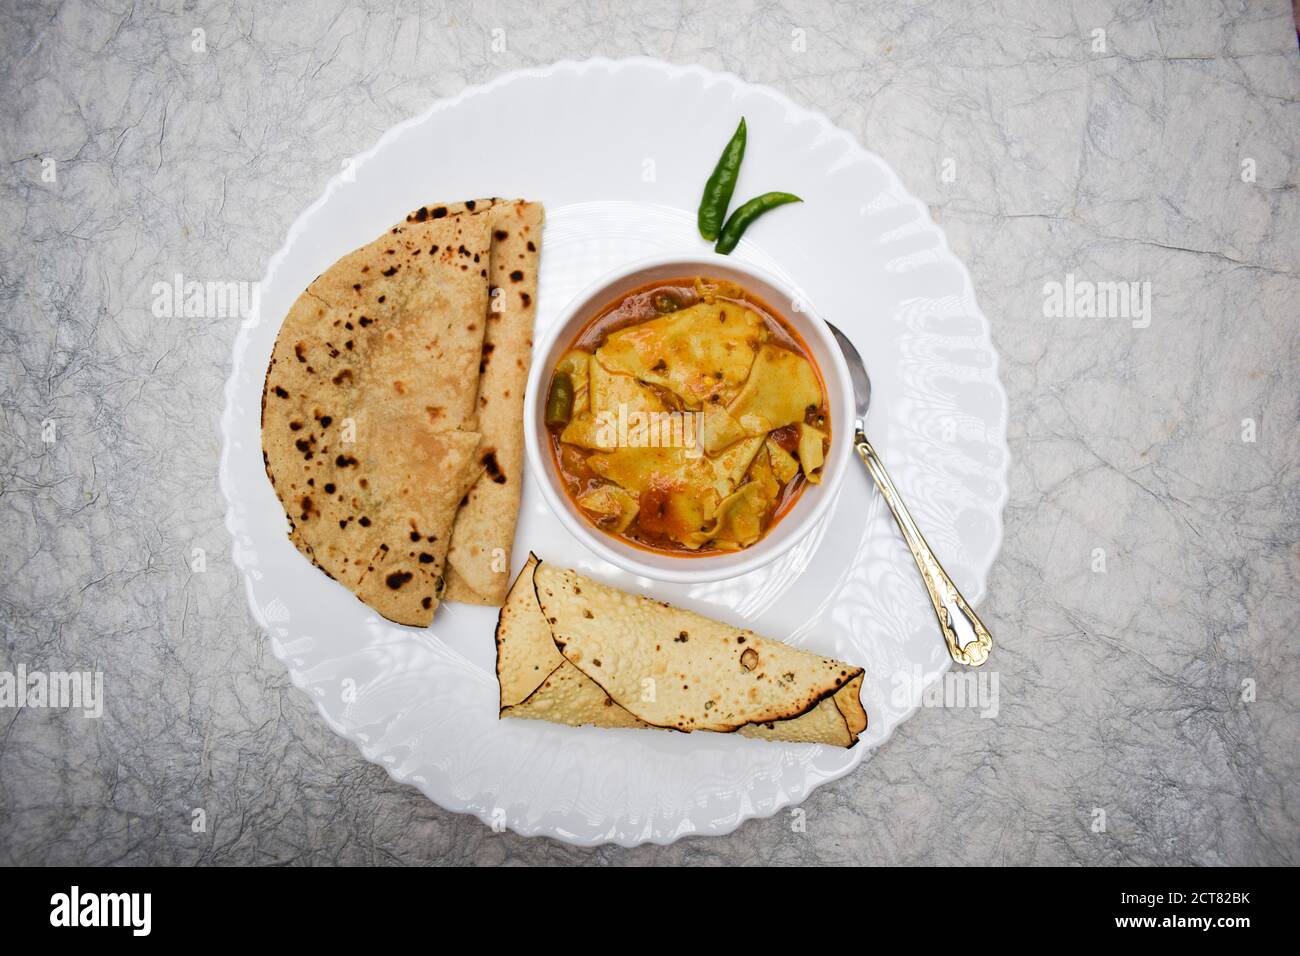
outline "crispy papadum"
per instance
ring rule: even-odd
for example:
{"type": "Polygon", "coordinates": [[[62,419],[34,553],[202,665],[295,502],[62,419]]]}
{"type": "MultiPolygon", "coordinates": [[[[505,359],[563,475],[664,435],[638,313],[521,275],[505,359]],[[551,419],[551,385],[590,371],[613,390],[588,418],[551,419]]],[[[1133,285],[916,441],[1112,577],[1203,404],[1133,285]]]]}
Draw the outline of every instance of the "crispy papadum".
{"type": "Polygon", "coordinates": [[[610,727],[649,727],[614,702],[599,686],[563,657],[556,646],[550,626],[541,611],[533,584],[533,574],[540,561],[531,555],[510,591],[498,619],[496,634],[498,679],[500,686],[501,716],[544,719],[576,726],[588,724],[610,727]]]}
{"type": "Polygon", "coordinates": [[[545,719],[564,724],[737,732],[758,738],[851,747],[868,724],[859,697],[863,670],[646,598],[602,585],[572,571],[551,566],[531,556],[508,594],[497,626],[497,668],[501,691],[501,716],[545,719]]]}
{"type": "Polygon", "coordinates": [[[543,208],[538,202],[497,202],[488,215],[491,232],[489,307],[481,357],[477,407],[478,429],[483,439],[478,455],[483,469],[457,513],[449,552],[446,600],[495,606],[503,605],[508,590],[512,546],[516,528],[524,470],[523,399],[529,369],[542,237],[543,208]]]}
{"type": "Polygon", "coordinates": [[[291,540],[311,561],[384,617],[402,624],[427,626],[444,592],[446,555],[458,504],[482,471],[476,404],[488,302],[491,211],[498,201],[483,200],[419,209],[376,240],[342,258],[311,283],[287,314],[274,347],[263,394],[262,425],[265,468],[289,519],[291,540]]]}

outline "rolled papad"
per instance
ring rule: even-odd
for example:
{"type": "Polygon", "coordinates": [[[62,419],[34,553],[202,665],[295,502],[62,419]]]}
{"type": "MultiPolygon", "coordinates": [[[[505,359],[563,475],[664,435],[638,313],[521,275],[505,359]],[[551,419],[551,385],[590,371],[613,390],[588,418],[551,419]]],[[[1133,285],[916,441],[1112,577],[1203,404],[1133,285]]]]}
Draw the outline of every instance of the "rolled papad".
{"type": "Polygon", "coordinates": [[[564,724],[731,732],[766,739],[852,747],[868,724],[859,696],[864,669],[805,651],[652,599],[621,591],[530,557],[507,596],[497,627],[497,669],[501,692],[500,716],[544,719],[564,724]]]}
{"type": "Polygon", "coordinates": [[[508,591],[512,547],[517,523],[524,470],[523,399],[530,364],[542,237],[543,207],[538,202],[498,201],[488,215],[492,238],[489,271],[489,304],[481,358],[476,414],[482,441],[478,454],[483,469],[457,512],[449,551],[446,600],[501,607],[508,591]]]}
{"type": "Polygon", "coordinates": [[[265,468],[289,519],[290,539],[305,556],[384,617],[402,624],[427,626],[445,590],[445,560],[457,507],[482,470],[476,417],[477,379],[487,313],[491,199],[419,208],[371,243],[343,257],[311,283],[289,310],[276,340],[263,392],[262,433],[265,468]]]}

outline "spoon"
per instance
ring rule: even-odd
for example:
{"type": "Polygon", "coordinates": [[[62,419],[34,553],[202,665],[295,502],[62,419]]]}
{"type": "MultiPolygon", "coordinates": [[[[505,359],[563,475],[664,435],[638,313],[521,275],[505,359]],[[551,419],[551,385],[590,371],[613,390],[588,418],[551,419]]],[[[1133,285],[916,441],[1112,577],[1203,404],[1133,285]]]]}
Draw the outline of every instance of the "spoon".
{"type": "Polygon", "coordinates": [[[871,397],[871,383],[861,356],[849,339],[833,324],[827,322],[839,345],[849,368],[856,403],[855,447],[885,500],[913,556],[928,592],[950,655],[955,662],[972,666],[982,665],[988,659],[992,643],[991,636],[938,561],[910,514],[877,453],[865,435],[864,426],[871,397]]]}

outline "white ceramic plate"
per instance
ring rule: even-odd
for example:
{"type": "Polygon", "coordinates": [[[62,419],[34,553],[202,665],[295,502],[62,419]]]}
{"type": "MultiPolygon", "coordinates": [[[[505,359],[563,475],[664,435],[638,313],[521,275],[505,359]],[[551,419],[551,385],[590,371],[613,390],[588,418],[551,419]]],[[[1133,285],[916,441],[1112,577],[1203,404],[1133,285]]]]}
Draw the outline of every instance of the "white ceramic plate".
{"type": "Polygon", "coordinates": [[[871,725],[854,750],[753,740],[734,735],[601,730],[497,719],[492,609],[445,604],[427,631],[395,625],[380,618],[302,559],[286,538],[283,513],[263,471],[259,428],[261,385],[277,331],[293,299],[327,266],[423,204],[491,195],[528,197],[547,205],[537,322],[544,329],[579,288],[625,261],[656,254],[707,250],[694,231],[694,212],[704,180],[741,114],[748,118],[749,144],[735,202],[772,188],[798,192],[806,203],[781,209],[755,224],[734,254],[785,277],[853,338],[869,365],[875,393],[867,429],[934,549],[968,599],[978,601],[1001,538],[1001,512],[1007,494],[1006,399],[997,377],[997,358],[966,272],[921,204],[906,193],[893,170],[819,115],[730,75],[638,59],[573,62],[513,73],[466,92],[389,131],[296,220],[261,284],[259,302],[237,337],[226,398],[221,476],[234,552],[254,615],[270,635],[272,649],[333,729],[357,743],[365,756],[447,809],[475,814],[493,826],[583,844],[669,842],[683,835],[727,833],[748,817],[769,815],[854,768],[914,710],[920,689],[950,666],[917,572],[866,472],[850,476],[828,518],[781,559],[741,578],[707,584],[660,584],[621,573],[583,548],[548,510],[529,474],[516,538],[516,570],[529,551],[625,589],[639,591],[866,668],[862,697],[871,725]]]}

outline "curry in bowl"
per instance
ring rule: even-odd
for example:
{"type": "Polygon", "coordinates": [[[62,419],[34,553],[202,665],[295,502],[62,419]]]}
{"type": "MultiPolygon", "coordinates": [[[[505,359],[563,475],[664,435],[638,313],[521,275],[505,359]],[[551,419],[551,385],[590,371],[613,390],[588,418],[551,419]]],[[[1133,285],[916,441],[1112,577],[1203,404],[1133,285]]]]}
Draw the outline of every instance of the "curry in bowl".
{"type": "Polygon", "coordinates": [[[655,282],[631,291],[600,309],[572,340],[551,374],[544,412],[553,461],[569,499],[596,528],[638,547],[672,555],[703,555],[737,551],[755,544],[791,509],[807,483],[818,483],[832,433],[824,382],[804,341],[774,310],[733,282],[703,276],[655,282]]]}

